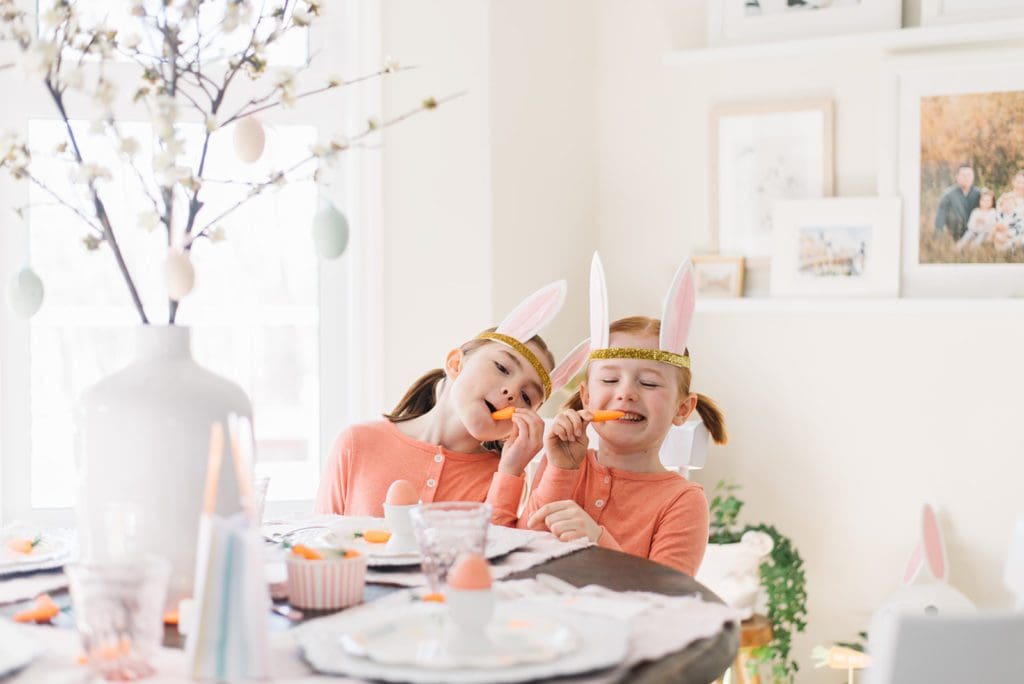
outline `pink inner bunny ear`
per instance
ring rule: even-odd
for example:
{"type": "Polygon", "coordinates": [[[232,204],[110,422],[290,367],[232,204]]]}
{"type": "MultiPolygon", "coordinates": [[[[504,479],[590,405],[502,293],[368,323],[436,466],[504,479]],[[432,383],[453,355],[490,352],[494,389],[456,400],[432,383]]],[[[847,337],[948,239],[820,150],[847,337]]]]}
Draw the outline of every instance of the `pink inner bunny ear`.
{"type": "Polygon", "coordinates": [[[556,392],[567,384],[583,367],[586,363],[589,356],[590,348],[589,340],[584,340],[565,356],[550,374],[552,386],[552,393],[556,392]]]}
{"type": "Polygon", "coordinates": [[[590,335],[591,347],[595,349],[603,349],[608,347],[609,327],[608,301],[606,283],[603,267],[599,254],[595,251],[592,260],[590,282],[590,335]]]}
{"type": "Polygon", "coordinates": [[[695,303],[695,291],[690,263],[687,259],[678,269],[664,302],[659,346],[661,350],[684,355],[693,314],[695,303]]]}
{"type": "Polygon", "coordinates": [[[510,336],[524,343],[533,337],[556,316],[563,304],[566,296],[567,285],[565,280],[559,280],[540,289],[521,302],[499,325],[496,332],[510,336]]]}
{"type": "Polygon", "coordinates": [[[939,527],[936,515],[931,506],[926,504],[922,512],[922,536],[925,554],[931,574],[938,580],[942,580],[946,578],[947,567],[944,544],[941,531],[939,527]]]}
{"type": "Polygon", "coordinates": [[[912,552],[904,572],[903,581],[903,585],[908,585],[914,582],[918,576],[923,565],[924,555],[922,544],[918,543],[912,552]]]}

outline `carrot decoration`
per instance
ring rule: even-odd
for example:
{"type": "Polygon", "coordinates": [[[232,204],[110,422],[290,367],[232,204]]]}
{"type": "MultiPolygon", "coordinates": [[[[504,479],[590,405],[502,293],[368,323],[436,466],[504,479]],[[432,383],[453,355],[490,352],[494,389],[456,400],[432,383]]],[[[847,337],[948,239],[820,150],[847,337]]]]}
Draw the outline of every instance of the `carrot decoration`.
{"type": "Polygon", "coordinates": [[[445,603],[445,596],[441,593],[428,593],[422,597],[422,601],[427,602],[445,603]]]}
{"type": "Polygon", "coordinates": [[[391,536],[391,532],[384,530],[367,530],[363,532],[356,532],[354,536],[357,538],[361,537],[366,541],[370,543],[384,543],[388,542],[391,536]]]}
{"type": "Polygon", "coordinates": [[[496,411],[491,414],[492,418],[496,421],[505,420],[510,420],[515,412],[515,408],[510,406],[496,411]]]}
{"type": "Polygon", "coordinates": [[[6,542],[6,547],[12,551],[23,554],[31,554],[35,548],[41,542],[42,536],[38,534],[34,539],[18,538],[11,539],[6,542]]]}
{"type": "Polygon", "coordinates": [[[24,623],[33,621],[39,623],[48,622],[60,613],[60,609],[48,594],[41,594],[35,600],[33,607],[27,610],[19,612],[13,616],[13,621],[24,623]]]}
{"type": "Polygon", "coordinates": [[[617,410],[596,410],[592,412],[593,416],[592,422],[603,422],[621,419],[625,414],[625,412],[617,410]]]}
{"type": "Polygon", "coordinates": [[[291,547],[291,553],[307,560],[323,560],[323,555],[318,551],[303,544],[296,544],[291,547]]]}

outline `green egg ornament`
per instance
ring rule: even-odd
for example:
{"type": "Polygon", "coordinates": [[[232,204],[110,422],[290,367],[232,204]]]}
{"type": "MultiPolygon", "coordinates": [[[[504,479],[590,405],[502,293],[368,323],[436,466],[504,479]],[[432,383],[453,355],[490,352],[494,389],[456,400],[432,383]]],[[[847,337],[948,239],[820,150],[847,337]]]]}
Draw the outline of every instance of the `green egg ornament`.
{"type": "Polygon", "coordinates": [[[32,317],[41,307],[44,296],[44,287],[42,281],[32,269],[26,267],[16,274],[9,285],[8,294],[9,303],[15,314],[26,320],[32,317]]]}
{"type": "Polygon", "coordinates": [[[330,201],[321,200],[320,205],[314,217],[313,224],[313,239],[317,253],[322,257],[328,259],[334,259],[340,256],[346,249],[349,236],[349,227],[347,219],[330,201]]]}

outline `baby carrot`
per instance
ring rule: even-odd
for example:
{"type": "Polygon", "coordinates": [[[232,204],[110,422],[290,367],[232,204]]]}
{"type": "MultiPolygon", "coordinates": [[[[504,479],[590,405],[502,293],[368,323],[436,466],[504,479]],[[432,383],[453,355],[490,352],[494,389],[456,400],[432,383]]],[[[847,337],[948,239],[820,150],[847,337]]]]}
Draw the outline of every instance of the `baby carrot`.
{"type": "Polygon", "coordinates": [[[500,409],[496,411],[491,414],[493,419],[497,421],[502,420],[510,420],[515,412],[515,407],[505,407],[507,408],[500,409]]]}
{"type": "Polygon", "coordinates": [[[303,544],[296,544],[291,547],[291,552],[295,555],[299,556],[307,560],[323,560],[323,555],[319,552],[303,544]]]}
{"type": "Polygon", "coordinates": [[[367,530],[354,536],[358,537],[361,536],[366,541],[372,543],[385,543],[390,539],[391,533],[385,530],[367,530]]]}
{"type": "Polygon", "coordinates": [[[34,549],[41,541],[41,535],[37,535],[34,539],[17,538],[11,539],[6,542],[6,547],[15,552],[25,554],[31,554],[34,549]]]}
{"type": "Polygon", "coordinates": [[[617,410],[596,410],[592,412],[593,416],[592,422],[602,422],[621,419],[625,414],[625,412],[617,410]]]}

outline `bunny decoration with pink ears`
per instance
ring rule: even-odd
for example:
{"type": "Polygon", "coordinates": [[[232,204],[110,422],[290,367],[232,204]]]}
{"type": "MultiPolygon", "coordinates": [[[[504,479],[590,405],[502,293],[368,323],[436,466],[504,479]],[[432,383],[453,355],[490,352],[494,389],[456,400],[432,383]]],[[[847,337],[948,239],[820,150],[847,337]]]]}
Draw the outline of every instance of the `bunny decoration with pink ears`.
{"type": "Polygon", "coordinates": [[[892,637],[897,617],[903,615],[934,615],[974,613],[977,609],[968,598],[949,584],[949,572],[948,559],[942,533],[934,509],[928,503],[922,508],[921,536],[908,561],[902,579],[902,586],[878,608],[872,618],[868,633],[872,643],[892,637]]]}
{"type": "Polygon", "coordinates": [[[544,286],[526,298],[508,314],[494,331],[479,334],[476,338],[495,341],[511,348],[528,361],[540,378],[544,389],[543,401],[547,399],[571,380],[586,362],[590,347],[586,340],[577,345],[549,374],[541,362],[525,344],[557,316],[564,303],[567,287],[566,280],[559,280],[544,286]]]}
{"type": "Polygon", "coordinates": [[[590,288],[591,314],[590,325],[592,350],[589,355],[590,360],[618,358],[643,359],[663,362],[682,368],[690,368],[690,359],[686,348],[695,306],[695,292],[691,265],[688,259],[679,266],[664,300],[658,350],[631,348],[609,348],[609,329],[608,300],[603,267],[599,255],[596,251],[592,259],[590,288]]]}

